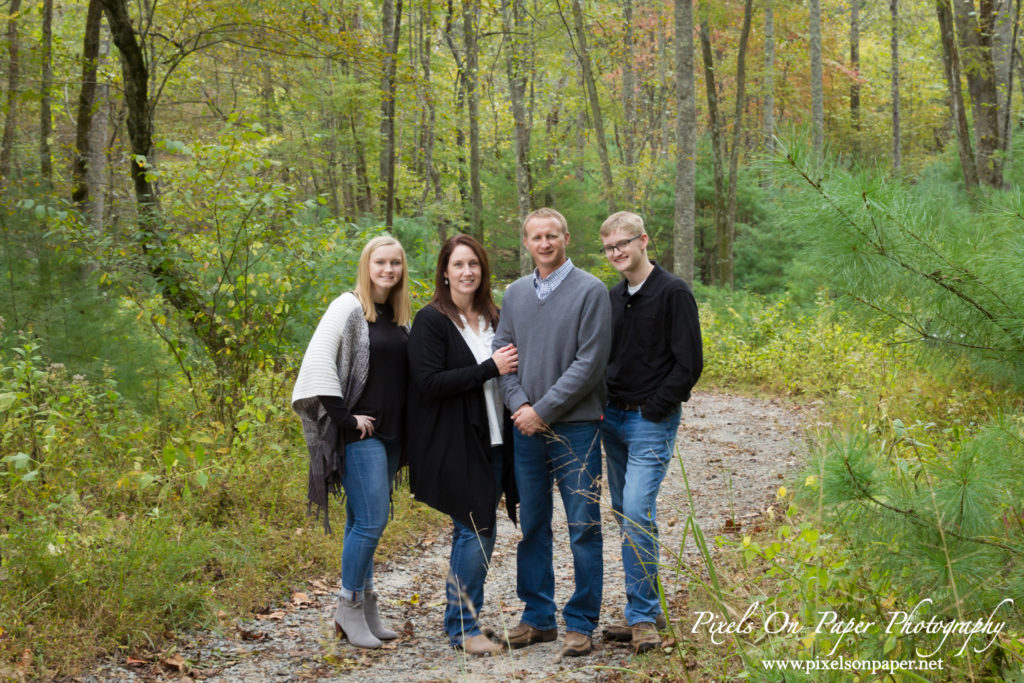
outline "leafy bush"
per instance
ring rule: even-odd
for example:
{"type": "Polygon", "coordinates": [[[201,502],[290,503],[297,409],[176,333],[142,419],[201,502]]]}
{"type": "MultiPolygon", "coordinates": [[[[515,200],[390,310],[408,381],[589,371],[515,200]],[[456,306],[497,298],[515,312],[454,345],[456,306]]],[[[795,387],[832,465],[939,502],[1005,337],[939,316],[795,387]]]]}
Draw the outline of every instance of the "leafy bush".
{"type": "MultiPolygon", "coordinates": [[[[161,647],[180,629],[216,623],[216,612],[244,613],[280,598],[309,578],[337,573],[340,536],[325,536],[305,512],[306,457],[300,427],[287,402],[293,374],[260,371],[239,398],[231,427],[212,412],[197,410],[184,383],[167,386],[158,415],[140,412],[120,394],[115,381],[94,382],[44,358],[38,345],[24,339],[20,347],[0,349],[0,546],[0,581],[5,586],[0,607],[0,663],[19,659],[26,648],[32,655],[32,671],[39,676],[68,673],[102,653],[145,654],[161,647]]],[[[396,519],[385,536],[382,551],[408,543],[408,534],[438,523],[438,517],[420,510],[411,515],[408,495],[396,495],[396,519]]]]}

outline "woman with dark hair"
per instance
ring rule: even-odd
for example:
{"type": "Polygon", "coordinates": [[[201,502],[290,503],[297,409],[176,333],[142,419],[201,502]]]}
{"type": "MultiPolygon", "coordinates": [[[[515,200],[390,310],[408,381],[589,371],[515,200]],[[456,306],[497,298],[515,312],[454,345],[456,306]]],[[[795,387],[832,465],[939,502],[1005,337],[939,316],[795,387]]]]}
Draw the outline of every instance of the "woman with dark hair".
{"type": "Polygon", "coordinates": [[[398,634],[382,626],[373,587],[373,557],[389,517],[391,488],[399,465],[406,418],[405,403],[408,381],[406,356],[411,310],[405,251],[391,236],[379,236],[368,241],[359,258],[355,291],[342,294],[333,301],[318,324],[304,355],[292,397],[292,406],[301,417],[310,457],[308,492],[309,507],[323,513],[325,530],[329,532],[328,494],[345,492],[346,521],[341,561],[341,589],[335,616],[336,631],[353,645],[365,648],[380,648],[382,640],[396,639],[398,634]]]}
{"type": "Polygon", "coordinates": [[[410,485],[416,499],[452,516],[454,526],[444,626],[451,644],[471,654],[492,654],[503,647],[484,636],[477,620],[483,603],[483,587],[495,539],[496,511],[503,492],[509,517],[516,522],[517,497],[512,466],[511,422],[498,394],[495,377],[517,371],[518,353],[512,344],[491,353],[491,344],[500,316],[491,296],[489,263],[483,247],[471,237],[459,234],[443,243],[438,259],[433,300],[415,316],[408,348],[410,366],[409,437],[410,485]]]}

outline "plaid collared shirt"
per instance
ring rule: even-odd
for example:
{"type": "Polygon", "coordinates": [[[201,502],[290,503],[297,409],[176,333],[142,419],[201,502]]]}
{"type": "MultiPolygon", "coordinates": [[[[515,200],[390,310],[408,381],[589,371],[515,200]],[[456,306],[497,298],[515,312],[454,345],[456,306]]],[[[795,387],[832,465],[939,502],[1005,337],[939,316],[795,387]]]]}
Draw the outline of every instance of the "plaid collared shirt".
{"type": "Polygon", "coordinates": [[[542,300],[546,299],[573,270],[572,260],[567,258],[566,262],[554,271],[546,278],[541,278],[537,269],[534,270],[533,277],[533,285],[538,298],[542,300]]]}

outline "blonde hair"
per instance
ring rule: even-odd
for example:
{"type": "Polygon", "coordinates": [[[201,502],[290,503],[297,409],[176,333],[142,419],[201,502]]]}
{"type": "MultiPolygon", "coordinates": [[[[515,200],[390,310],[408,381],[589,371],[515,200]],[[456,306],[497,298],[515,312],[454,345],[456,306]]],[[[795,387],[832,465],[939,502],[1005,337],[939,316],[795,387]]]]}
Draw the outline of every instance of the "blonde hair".
{"type": "Polygon", "coordinates": [[[569,231],[565,217],[555,209],[544,207],[535,210],[529,213],[522,222],[521,229],[521,238],[526,240],[526,226],[533,218],[550,218],[555,220],[559,226],[563,235],[567,235],[569,231]]]}
{"type": "Polygon", "coordinates": [[[364,247],[361,253],[358,265],[355,293],[362,306],[365,319],[369,322],[376,322],[377,317],[372,295],[373,290],[369,272],[372,253],[381,247],[397,246],[401,254],[402,272],[400,280],[389,290],[387,300],[394,313],[394,322],[399,325],[409,325],[411,321],[411,309],[407,260],[405,252],[400,243],[392,237],[383,235],[371,239],[364,247]]]}
{"type": "Polygon", "coordinates": [[[600,236],[605,237],[617,230],[621,230],[634,237],[646,234],[643,219],[638,215],[634,213],[626,211],[620,211],[609,216],[603,223],[600,229],[600,236]]]}

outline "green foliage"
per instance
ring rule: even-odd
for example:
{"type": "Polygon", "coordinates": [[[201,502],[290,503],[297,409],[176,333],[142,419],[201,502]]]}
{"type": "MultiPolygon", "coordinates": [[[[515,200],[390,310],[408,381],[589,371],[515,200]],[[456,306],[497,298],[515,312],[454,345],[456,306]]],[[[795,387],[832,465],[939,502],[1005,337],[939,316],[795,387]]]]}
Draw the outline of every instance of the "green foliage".
{"type": "Polygon", "coordinates": [[[908,425],[896,418],[884,431],[877,422],[865,433],[848,436],[843,442],[831,437],[820,445],[816,467],[822,474],[822,502],[826,516],[850,535],[862,562],[889,570],[909,595],[935,599],[934,612],[949,619],[954,615],[988,613],[1006,597],[1019,602],[1024,595],[1021,579],[1024,536],[1019,507],[1024,491],[1017,473],[1024,454],[1024,424],[1019,417],[1014,420],[1001,419],[985,425],[975,433],[961,434],[965,430],[918,422],[908,425]]]}
{"type": "Polygon", "coordinates": [[[852,317],[836,309],[834,301],[822,295],[817,299],[816,308],[803,310],[794,306],[787,296],[774,301],[740,291],[729,292],[715,289],[698,288],[706,361],[702,381],[720,385],[742,384],[773,389],[787,394],[817,397],[849,396],[855,392],[874,392],[895,364],[907,363],[909,356],[903,348],[888,346],[870,332],[856,326],[852,317]]]}
{"type": "MultiPolygon", "coordinates": [[[[1019,395],[995,390],[966,363],[933,361],[903,344],[885,344],[891,333],[886,326],[855,326],[859,316],[824,297],[815,309],[800,310],[784,299],[775,302],[751,295],[699,288],[709,381],[728,386],[753,385],[815,399],[816,413],[810,422],[810,462],[793,484],[794,494],[783,487],[769,515],[775,522],[738,540],[717,539],[729,552],[720,560],[719,575],[733,574],[734,579],[704,599],[723,615],[722,601],[742,611],[754,601],[756,634],[729,651],[731,662],[700,662],[708,670],[743,671],[742,676],[756,680],[791,680],[791,675],[749,664],[763,659],[812,660],[856,659],[907,660],[938,649],[945,658],[945,670],[928,674],[946,681],[990,677],[1005,680],[1019,674],[1020,653],[1015,641],[1023,628],[1018,607],[1024,599],[1024,523],[1021,516],[1020,460],[1024,457],[1024,422],[1019,395]],[[991,614],[1008,625],[1001,638],[981,652],[968,650],[954,657],[964,640],[942,644],[942,634],[885,629],[894,615],[920,605],[919,618],[952,621],[984,620],[991,614]],[[844,636],[812,628],[830,611],[840,620],[875,624],[863,633],[844,636]],[[800,634],[765,634],[761,627],[771,612],[783,612],[806,627],[800,634]]],[[[805,674],[807,680],[848,680],[848,674],[820,672],[805,674]]]]}
{"type": "Polygon", "coordinates": [[[117,377],[120,391],[152,408],[158,399],[156,393],[161,382],[170,382],[173,371],[158,339],[146,333],[144,322],[140,323],[137,309],[128,306],[75,236],[80,228],[77,216],[58,199],[43,193],[0,206],[0,229],[3,233],[0,251],[0,268],[5,286],[0,287],[0,346],[11,348],[21,343],[23,336],[28,335],[44,356],[66,364],[77,372],[95,381],[117,377]]]}
{"type": "Polygon", "coordinates": [[[1015,266],[1024,261],[1024,242],[1020,228],[1024,221],[1024,194],[1017,191],[992,195],[984,210],[973,210],[969,202],[943,182],[915,186],[869,171],[853,172],[812,163],[798,147],[779,154],[777,181],[788,186],[786,220],[807,247],[806,261],[814,265],[820,281],[850,300],[858,303],[868,316],[889,322],[890,329],[900,331],[903,340],[927,348],[940,348],[955,356],[965,354],[996,379],[1024,387],[1024,269],[1015,266]]]}
{"type": "MultiPolygon", "coordinates": [[[[31,673],[41,678],[73,671],[99,654],[118,652],[145,656],[165,646],[170,633],[197,626],[215,625],[218,610],[238,615],[280,599],[308,579],[335,573],[341,537],[323,535],[318,524],[305,515],[306,449],[288,399],[295,371],[258,370],[235,404],[231,426],[221,420],[213,409],[197,410],[184,382],[166,384],[157,413],[143,413],[121,394],[114,379],[95,382],[45,358],[36,342],[24,338],[16,347],[0,349],[0,577],[4,590],[0,608],[0,662],[13,661],[27,648],[33,657],[31,673]]],[[[413,515],[411,498],[402,492],[395,494],[396,516],[384,538],[383,553],[404,547],[426,527],[437,526],[440,517],[418,507],[413,515]]]]}

